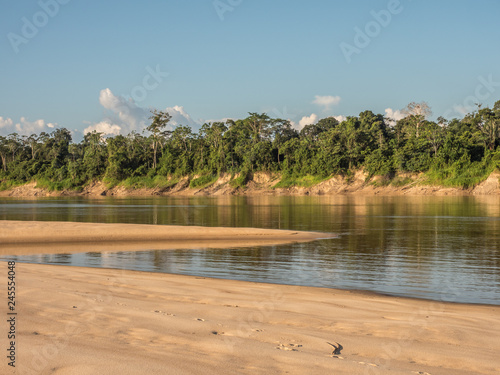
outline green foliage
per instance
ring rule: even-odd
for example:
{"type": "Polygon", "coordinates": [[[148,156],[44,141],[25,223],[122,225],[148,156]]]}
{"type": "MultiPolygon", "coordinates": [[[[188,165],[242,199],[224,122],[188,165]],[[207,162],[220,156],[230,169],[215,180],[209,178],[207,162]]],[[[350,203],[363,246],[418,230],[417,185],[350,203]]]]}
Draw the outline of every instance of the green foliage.
{"type": "Polygon", "coordinates": [[[390,181],[390,185],[394,186],[395,187],[401,187],[406,186],[414,182],[410,177],[396,177],[390,181]]]}
{"type": "Polygon", "coordinates": [[[282,188],[299,187],[303,187],[307,188],[318,184],[326,180],[327,178],[319,176],[305,175],[307,176],[296,176],[298,177],[290,176],[283,176],[281,180],[277,184],[272,187],[274,188],[282,188]]]}
{"type": "Polygon", "coordinates": [[[204,124],[197,133],[187,126],[180,125],[167,131],[171,116],[165,112],[153,110],[146,136],[133,132],[127,135],[106,136],[97,132],[87,133],[81,143],[72,143],[71,132],[64,128],[27,137],[14,133],[0,137],[0,173],[1,189],[35,180],[50,191],[76,188],[97,180],[104,181],[107,186],[123,186],[133,188],[167,188],[184,176],[201,175],[189,183],[192,188],[201,188],[214,183],[219,174],[228,173],[239,176],[230,180],[230,187],[244,188],[254,172],[276,173],[284,177],[275,187],[312,186],[333,175],[344,175],[347,182],[351,181],[356,170],[365,170],[370,177],[383,176],[377,183],[398,186],[409,182],[393,177],[403,172],[423,173],[427,183],[449,186],[472,187],[486,178],[491,171],[500,167],[500,101],[492,108],[480,108],[461,119],[431,121],[427,120],[430,110],[426,103],[410,103],[406,110],[406,117],[391,124],[380,114],[364,111],[341,122],[332,117],[321,119],[318,123],[306,125],[299,133],[288,120],[271,118],[267,114],[251,113],[246,118],[204,124]]]}
{"type": "MultiPolygon", "coordinates": [[[[164,176],[153,176],[155,177],[147,176],[137,176],[133,177],[130,177],[122,181],[118,185],[124,187],[128,189],[153,188],[167,188],[173,186],[180,181],[177,179],[169,179],[164,176]]],[[[109,180],[110,183],[116,183],[117,181],[109,180]]]]}
{"type": "Polygon", "coordinates": [[[4,181],[0,181],[0,191],[2,191],[10,189],[23,184],[23,182],[19,182],[8,180],[4,181]]]}
{"type": "Polygon", "coordinates": [[[441,168],[431,168],[426,174],[426,183],[434,185],[438,185],[450,187],[457,187],[467,189],[475,186],[485,180],[494,170],[496,166],[491,160],[485,159],[479,162],[471,162],[469,156],[465,155],[449,166],[445,166],[441,168]]]}
{"type": "Polygon", "coordinates": [[[237,188],[244,189],[246,186],[251,177],[251,173],[249,171],[245,170],[241,172],[240,172],[238,177],[234,178],[231,179],[229,183],[231,187],[236,189],[237,188]]]}
{"type": "Polygon", "coordinates": [[[53,181],[45,178],[41,178],[36,180],[36,188],[45,189],[49,191],[56,191],[71,190],[79,191],[83,188],[75,184],[73,180],[69,178],[61,179],[63,180],[53,181]]]}
{"type": "Polygon", "coordinates": [[[206,175],[194,179],[190,181],[190,188],[197,189],[204,188],[212,185],[217,181],[218,177],[217,175],[206,175]]]}

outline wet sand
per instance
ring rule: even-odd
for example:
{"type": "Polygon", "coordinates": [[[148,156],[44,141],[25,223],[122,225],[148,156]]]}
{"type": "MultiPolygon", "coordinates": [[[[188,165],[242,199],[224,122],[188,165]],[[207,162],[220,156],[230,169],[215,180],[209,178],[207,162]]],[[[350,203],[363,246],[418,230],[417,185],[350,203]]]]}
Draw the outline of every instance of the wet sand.
{"type": "Polygon", "coordinates": [[[234,228],[158,225],[128,224],[112,224],[38,221],[11,221],[1,220],[0,225],[0,255],[54,253],[71,253],[93,251],[124,251],[160,249],[213,248],[256,246],[272,245],[310,241],[322,238],[331,238],[336,236],[330,233],[312,232],[250,228],[234,228]]]}

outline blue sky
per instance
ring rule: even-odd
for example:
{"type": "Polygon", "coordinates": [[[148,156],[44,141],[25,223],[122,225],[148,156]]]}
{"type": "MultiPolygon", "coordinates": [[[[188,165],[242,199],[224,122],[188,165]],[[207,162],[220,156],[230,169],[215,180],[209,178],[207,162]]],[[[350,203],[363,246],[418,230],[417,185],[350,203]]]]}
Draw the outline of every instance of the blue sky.
{"type": "Polygon", "coordinates": [[[412,101],[428,101],[434,116],[459,117],[476,102],[491,106],[500,96],[500,29],[498,22],[500,3],[496,0],[456,1],[394,0],[387,1],[283,0],[215,0],[165,1],[26,0],[0,2],[0,134],[48,131],[58,126],[73,130],[77,140],[85,129],[127,134],[131,130],[142,131],[150,108],[166,109],[174,115],[173,124],[187,124],[196,128],[200,122],[228,118],[243,118],[250,112],[267,112],[270,116],[289,118],[298,127],[323,117],[356,115],[367,109],[398,118],[400,110],[412,101]]]}

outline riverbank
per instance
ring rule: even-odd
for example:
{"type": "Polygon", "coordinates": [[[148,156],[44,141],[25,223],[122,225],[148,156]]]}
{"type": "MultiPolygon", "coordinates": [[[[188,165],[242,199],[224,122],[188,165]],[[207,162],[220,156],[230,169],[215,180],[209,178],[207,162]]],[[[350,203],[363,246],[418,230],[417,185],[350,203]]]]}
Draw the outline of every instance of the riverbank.
{"type": "Polygon", "coordinates": [[[466,189],[451,187],[425,185],[425,178],[420,175],[401,175],[397,180],[388,185],[379,178],[369,178],[364,172],[358,172],[350,178],[337,176],[320,182],[311,186],[275,187],[280,181],[281,176],[268,173],[254,173],[244,188],[231,186],[231,175],[222,175],[208,185],[195,188],[191,187],[189,176],[171,182],[165,186],[128,188],[121,185],[110,187],[102,182],[95,182],[84,187],[79,191],[70,190],[54,191],[39,187],[33,182],[6,190],[0,192],[0,197],[34,197],[57,196],[86,196],[90,197],[111,196],[151,196],[242,195],[250,196],[261,195],[298,195],[345,195],[376,196],[464,196],[487,195],[500,195],[500,172],[494,172],[484,181],[473,188],[466,189]]]}
{"type": "MultiPolygon", "coordinates": [[[[175,275],[128,271],[16,263],[18,313],[17,372],[27,374],[163,374],[168,373],[191,374],[328,374],[429,374],[436,375],[497,374],[500,370],[500,307],[443,303],[328,289],[265,284],[175,275]],[[327,343],[343,346],[339,354],[331,355],[334,348],[327,343]]],[[[2,373],[10,373],[5,358],[1,363],[2,373]]],[[[6,334],[1,337],[2,347],[6,347],[6,334]]],[[[0,273],[6,277],[6,264],[0,273]]]]}
{"type": "Polygon", "coordinates": [[[41,221],[15,221],[1,220],[0,225],[0,255],[19,255],[49,253],[71,253],[95,251],[127,251],[151,249],[222,248],[230,247],[265,246],[309,241],[325,238],[334,238],[334,234],[318,232],[309,232],[252,228],[231,228],[161,225],[88,223],[41,221]]]}

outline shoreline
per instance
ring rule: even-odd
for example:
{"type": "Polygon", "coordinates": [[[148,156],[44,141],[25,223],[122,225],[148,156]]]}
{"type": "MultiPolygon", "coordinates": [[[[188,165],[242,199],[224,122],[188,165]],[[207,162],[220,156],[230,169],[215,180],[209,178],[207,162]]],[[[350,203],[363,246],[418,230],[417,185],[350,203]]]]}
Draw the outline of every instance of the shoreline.
{"type": "Polygon", "coordinates": [[[169,186],[150,188],[126,188],[120,185],[109,188],[102,182],[97,181],[83,187],[81,191],[66,190],[60,191],[52,191],[42,188],[38,188],[36,182],[32,182],[5,190],[0,192],[0,197],[25,198],[50,197],[118,197],[187,196],[255,196],[259,195],[276,196],[314,196],[329,195],[380,196],[500,196],[500,172],[496,171],[491,173],[489,177],[474,187],[468,189],[442,186],[424,185],[422,176],[418,174],[402,174],[400,178],[407,178],[409,182],[399,186],[389,185],[385,186],[380,176],[371,178],[364,172],[358,171],[351,179],[340,176],[335,176],[309,187],[294,186],[283,188],[274,187],[281,179],[281,175],[269,173],[256,172],[245,188],[234,188],[230,186],[231,175],[221,175],[217,180],[208,186],[197,188],[190,188],[190,177],[184,177],[169,186]]]}
{"type": "Polygon", "coordinates": [[[209,227],[135,224],[38,221],[24,221],[0,220],[0,255],[22,255],[48,253],[72,253],[94,251],[124,251],[165,249],[181,249],[197,247],[207,248],[247,247],[284,244],[298,242],[304,242],[337,237],[330,233],[250,228],[209,227]]]}
{"type": "MultiPolygon", "coordinates": [[[[318,289],[329,290],[340,292],[352,293],[360,296],[373,297],[385,297],[391,299],[399,299],[417,302],[454,304],[465,306],[496,307],[500,307],[500,300],[498,304],[478,303],[471,302],[449,301],[420,297],[409,296],[380,292],[371,290],[355,289],[348,289],[336,288],[325,286],[300,285],[281,283],[277,283],[266,281],[259,281],[243,280],[219,277],[183,274],[179,273],[147,271],[97,266],[87,266],[60,264],[38,263],[33,262],[16,260],[16,263],[36,265],[45,266],[43,265],[58,267],[71,267],[85,269],[98,269],[110,271],[119,271],[150,274],[154,275],[158,274],[200,279],[216,280],[232,282],[251,283],[251,284],[264,285],[287,287],[294,287],[318,289]]],[[[7,262],[9,259],[1,260],[0,258],[0,262],[7,262]]],[[[35,255],[45,255],[43,254],[32,254],[35,255]]],[[[8,257],[8,255],[3,255],[3,257],[8,257]]]]}
{"type": "Polygon", "coordinates": [[[305,373],[370,374],[496,374],[500,369],[500,360],[497,355],[500,348],[500,306],[451,303],[381,295],[372,293],[208,278],[202,277],[109,269],[17,263],[19,317],[23,322],[20,333],[19,371],[25,369],[27,373],[56,374],[91,373],[129,374],[140,372],[164,374],[166,369],[188,374],[280,373],[301,374],[305,373]],[[332,356],[332,347],[326,342],[339,343],[344,347],[340,354],[332,356]]]}

